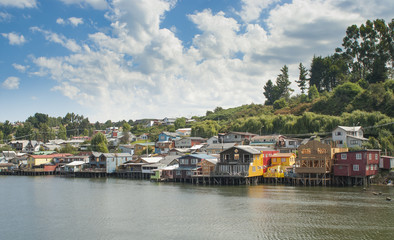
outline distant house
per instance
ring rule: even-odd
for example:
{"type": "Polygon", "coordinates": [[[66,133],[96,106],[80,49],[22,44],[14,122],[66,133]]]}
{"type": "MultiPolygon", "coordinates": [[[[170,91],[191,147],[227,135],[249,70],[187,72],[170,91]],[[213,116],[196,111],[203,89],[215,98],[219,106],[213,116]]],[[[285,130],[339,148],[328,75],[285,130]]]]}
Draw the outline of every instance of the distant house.
{"type": "Polygon", "coordinates": [[[29,140],[19,140],[17,141],[11,141],[9,144],[11,147],[17,151],[21,152],[23,152],[21,151],[26,152],[25,149],[26,146],[29,142],[29,140]]]}
{"type": "Polygon", "coordinates": [[[266,135],[262,136],[255,136],[250,139],[250,143],[248,143],[252,146],[261,146],[265,147],[274,148],[278,146],[281,138],[283,139],[283,136],[281,135],[266,135]]]}
{"type": "Polygon", "coordinates": [[[234,142],[238,143],[242,143],[245,140],[251,141],[250,140],[254,137],[258,135],[256,134],[245,132],[230,132],[226,134],[219,134],[219,142],[228,143],[234,142]]]}
{"type": "Polygon", "coordinates": [[[174,142],[172,141],[158,141],[157,143],[156,141],[155,152],[155,153],[160,154],[165,154],[169,153],[170,150],[174,148],[174,142]]]}
{"type": "Polygon", "coordinates": [[[131,161],[133,156],[131,154],[125,153],[103,153],[93,152],[91,156],[89,158],[89,164],[91,168],[94,168],[99,169],[106,172],[107,173],[114,173],[118,168],[121,165],[128,161],[131,161]]]}
{"type": "Polygon", "coordinates": [[[379,168],[389,170],[394,170],[394,157],[392,156],[381,156],[379,164],[379,168]]]}
{"type": "Polygon", "coordinates": [[[177,129],[176,132],[179,136],[190,136],[191,134],[191,130],[193,129],[189,128],[179,128],[181,129],[177,129]]]}
{"type": "Polygon", "coordinates": [[[361,126],[348,127],[346,126],[339,126],[333,130],[332,133],[332,139],[334,143],[335,143],[337,147],[345,147],[350,148],[357,147],[361,147],[364,142],[369,140],[363,137],[363,130],[361,126]]]}
{"type": "Polygon", "coordinates": [[[177,180],[187,180],[185,181],[191,180],[193,172],[197,171],[198,167],[198,165],[202,160],[207,159],[216,159],[215,157],[205,154],[189,154],[191,155],[186,155],[179,158],[178,157],[179,165],[179,166],[175,171],[174,179],[177,180]]]}
{"type": "Polygon", "coordinates": [[[142,152],[143,155],[144,153],[148,147],[152,147],[154,150],[155,146],[155,143],[153,142],[148,142],[146,143],[136,143],[134,146],[134,153],[138,153],[142,152]]]}
{"type": "Polygon", "coordinates": [[[158,137],[158,141],[160,142],[164,142],[173,141],[171,140],[179,139],[179,134],[177,133],[170,132],[164,131],[160,133],[158,137]]]}
{"type": "Polygon", "coordinates": [[[164,125],[174,125],[174,124],[176,120],[176,118],[169,118],[167,117],[162,120],[164,125]]]}
{"type": "Polygon", "coordinates": [[[205,142],[206,140],[206,139],[199,137],[187,137],[183,138],[180,139],[176,140],[175,141],[175,148],[190,148],[194,146],[195,145],[200,145],[200,144],[205,142]]]}
{"type": "Polygon", "coordinates": [[[49,155],[30,155],[27,160],[27,164],[28,168],[33,168],[41,166],[47,164],[51,163],[54,159],[55,158],[71,156],[73,154],[51,154],[49,155]]]}
{"type": "Polygon", "coordinates": [[[83,170],[83,166],[87,165],[86,164],[86,162],[82,161],[74,161],[70,163],[69,163],[64,166],[64,171],[67,172],[78,172],[83,170]]]}
{"type": "Polygon", "coordinates": [[[197,171],[195,171],[195,175],[204,176],[210,176],[215,174],[215,170],[216,166],[218,160],[215,158],[212,158],[208,159],[202,159],[200,163],[197,164],[197,171]]]}
{"type": "Polygon", "coordinates": [[[135,146],[134,144],[129,144],[131,145],[119,145],[118,147],[119,151],[120,149],[122,153],[127,153],[132,155],[134,154],[134,150],[135,146]]]}
{"type": "Polygon", "coordinates": [[[39,151],[40,147],[42,143],[38,141],[32,140],[28,142],[28,143],[22,151],[28,153],[32,153],[38,151],[39,151]]]}
{"type": "Polygon", "coordinates": [[[211,144],[207,145],[204,149],[207,153],[208,154],[218,154],[223,151],[229,148],[233,147],[238,144],[236,143],[222,143],[224,144],[218,143],[214,143],[216,144],[211,144]]]}
{"type": "Polygon", "coordinates": [[[218,136],[214,136],[210,138],[207,140],[207,143],[208,145],[215,144],[219,143],[219,139],[218,136]]]}

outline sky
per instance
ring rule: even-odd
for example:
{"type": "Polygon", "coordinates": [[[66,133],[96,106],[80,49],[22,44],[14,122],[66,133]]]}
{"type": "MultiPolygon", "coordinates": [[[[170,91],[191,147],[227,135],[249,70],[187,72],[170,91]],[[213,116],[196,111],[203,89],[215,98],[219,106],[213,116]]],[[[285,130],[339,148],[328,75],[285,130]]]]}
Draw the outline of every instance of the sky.
{"type": "Polygon", "coordinates": [[[90,122],[111,120],[115,121],[146,118],[183,117],[201,116],[217,107],[229,108],[251,103],[264,104],[263,86],[270,79],[274,82],[284,64],[288,66],[294,95],[300,92],[294,81],[298,78],[298,64],[302,63],[309,68],[313,56],[327,56],[334,53],[334,49],[341,46],[347,27],[354,24],[358,25],[378,18],[390,22],[394,12],[394,1],[388,0],[238,0],[0,0],[0,121],[23,121],[38,112],[54,117],[64,117],[69,111],[89,118],[90,122]]]}

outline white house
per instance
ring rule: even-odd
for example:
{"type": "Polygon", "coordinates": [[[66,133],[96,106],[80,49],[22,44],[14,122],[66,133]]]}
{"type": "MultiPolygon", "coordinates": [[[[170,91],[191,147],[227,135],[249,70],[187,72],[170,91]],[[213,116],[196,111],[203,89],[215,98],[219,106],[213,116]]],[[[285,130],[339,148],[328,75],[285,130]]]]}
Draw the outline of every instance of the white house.
{"type": "Polygon", "coordinates": [[[336,147],[346,147],[350,148],[355,147],[361,147],[363,143],[364,142],[369,140],[363,137],[363,130],[361,126],[355,126],[351,127],[343,126],[339,126],[333,130],[332,133],[332,139],[333,141],[336,145],[336,147]]]}

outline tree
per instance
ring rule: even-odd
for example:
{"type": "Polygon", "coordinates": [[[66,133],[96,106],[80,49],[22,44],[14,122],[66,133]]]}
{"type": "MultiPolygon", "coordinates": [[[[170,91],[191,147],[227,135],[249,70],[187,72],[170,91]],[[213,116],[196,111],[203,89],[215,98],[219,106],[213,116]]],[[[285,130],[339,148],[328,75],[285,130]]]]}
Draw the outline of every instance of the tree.
{"type": "Polygon", "coordinates": [[[123,127],[123,132],[130,132],[131,128],[130,124],[126,122],[124,123],[123,124],[122,129],[123,127]]]}
{"type": "Polygon", "coordinates": [[[276,80],[276,85],[278,88],[278,92],[279,98],[277,99],[282,98],[289,99],[291,92],[295,91],[294,90],[290,88],[291,83],[289,79],[288,68],[285,64],[280,71],[281,71],[276,80]]]}
{"type": "Polygon", "coordinates": [[[95,151],[99,152],[108,153],[108,148],[107,146],[108,142],[104,134],[100,132],[96,134],[92,137],[91,144],[92,150],[95,151]]]}
{"type": "Polygon", "coordinates": [[[266,98],[265,105],[272,105],[277,99],[277,91],[274,86],[272,81],[270,80],[269,79],[264,87],[264,91],[263,93],[266,98]]]}
{"type": "MultiPolygon", "coordinates": [[[[182,117],[181,118],[177,118],[174,123],[175,127],[175,129],[184,128],[186,125],[186,118],[182,117]]],[[[215,108],[215,113],[217,112],[215,108]]]]}
{"type": "Polygon", "coordinates": [[[66,128],[62,125],[59,126],[58,137],[60,139],[67,140],[67,132],[66,128]]]}
{"type": "Polygon", "coordinates": [[[281,109],[287,107],[287,103],[285,99],[283,98],[280,99],[275,101],[273,105],[274,109],[279,110],[277,109],[281,109]]]}
{"type": "Polygon", "coordinates": [[[319,98],[319,93],[315,85],[312,85],[309,89],[308,93],[308,97],[310,101],[314,101],[312,100],[319,98]]]}
{"type": "Polygon", "coordinates": [[[123,134],[120,140],[122,144],[128,144],[130,140],[128,139],[130,139],[130,135],[129,131],[123,131],[123,134]]]}
{"type": "Polygon", "coordinates": [[[301,89],[301,93],[304,94],[307,87],[306,84],[307,79],[308,71],[303,65],[301,62],[299,65],[299,78],[300,79],[296,80],[296,84],[297,83],[299,88],[301,89]]]}
{"type": "Polygon", "coordinates": [[[69,144],[66,144],[66,145],[61,148],[60,147],[59,153],[64,153],[77,154],[78,152],[76,148],[69,144]]]}
{"type": "Polygon", "coordinates": [[[4,135],[2,131],[0,129],[0,143],[1,145],[4,141],[3,142],[4,135]]]}

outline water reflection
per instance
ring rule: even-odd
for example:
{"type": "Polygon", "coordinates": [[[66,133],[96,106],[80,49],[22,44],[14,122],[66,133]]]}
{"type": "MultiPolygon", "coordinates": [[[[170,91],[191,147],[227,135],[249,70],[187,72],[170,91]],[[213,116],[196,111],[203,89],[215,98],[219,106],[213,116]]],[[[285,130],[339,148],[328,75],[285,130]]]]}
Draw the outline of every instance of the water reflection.
{"type": "Polygon", "coordinates": [[[149,238],[184,239],[393,239],[393,202],[384,201],[386,196],[393,196],[393,188],[385,187],[373,187],[364,192],[361,188],[331,188],[276,186],[270,185],[248,186],[198,186],[186,184],[158,183],[120,179],[84,179],[52,177],[16,177],[0,177],[1,200],[3,207],[0,224],[4,230],[0,232],[0,239],[145,239],[149,238]],[[383,192],[377,197],[371,192],[383,192]]]}

